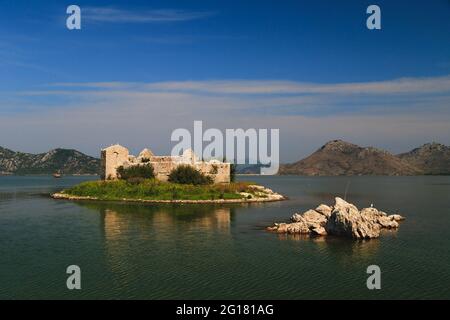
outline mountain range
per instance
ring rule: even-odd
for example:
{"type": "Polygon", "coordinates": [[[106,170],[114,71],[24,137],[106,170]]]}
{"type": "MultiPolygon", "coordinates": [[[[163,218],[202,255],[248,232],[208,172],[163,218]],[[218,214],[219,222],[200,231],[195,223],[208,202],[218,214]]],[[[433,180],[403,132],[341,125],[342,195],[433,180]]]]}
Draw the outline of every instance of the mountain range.
{"type": "MultiPolygon", "coordinates": [[[[363,147],[340,140],[334,140],[327,143],[306,158],[293,163],[280,165],[279,175],[329,176],[350,175],[446,175],[450,175],[450,147],[437,143],[429,143],[405,153],[394,155],[384,150],[372,147],[363,147]]],[[[99,174],[101,169],[100,159],[89,156],[72,149],[54,149],[45,153],[35,154],[17,152],[0,147],[0,174],[51,174],[57,172],[64,174],[99,174]]],[[[236,173],[258,173],[262,165],[237,165],[236,173]]]]}
{"type": "Polygon", "coordinates": [[[51,174],[57,172],[64,174],[100,174],[100,160],[96,158],[86,155],[78,151],[71,149],[55,149],[45,153],[35,154],[17,152],[4,148],[0,147],[0,174],[51,174]]]}
{"type": "Polygon", "coordinates": [[[450,174],[450,147],[436,143],[429,143],[405,153],[394,155],[384,150],[371,147],[363,147],[347,142],[340,140],[334,140],[327,143],[309,156],[297,162],[280,166],[279,174],[283,175],[287,174],[313,176],[365,175],[427,175],[450,174]]]}

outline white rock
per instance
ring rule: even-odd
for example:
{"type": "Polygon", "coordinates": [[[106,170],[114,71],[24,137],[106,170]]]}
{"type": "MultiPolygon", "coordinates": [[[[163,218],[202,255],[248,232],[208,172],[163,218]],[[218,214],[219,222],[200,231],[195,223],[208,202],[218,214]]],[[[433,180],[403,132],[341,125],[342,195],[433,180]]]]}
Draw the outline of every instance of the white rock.
{"type": "Polygon", "coordinates": [[[361,215],[357,208],[352,204],[348,203],[340,198],[336,198],[336,203],[332,213],[326,224],[325,228],[328,234],[349,237],[356,239],[366,239],[379,237],[381,227],[378,223],[374,222],[370,219],[368,219],[361,215]]]}
{"type": "Polygon", "coordinates": [[[301,214],[296,212],[291,218],[292,223],[286,223],[276,224],[272,227],[267,227],[268,230],[280,233],[287,233],[306,234],[324,236],[328,234],[332,235],[350,237],[356,239],[366,239],[379,237],[381,228],[386,228],[391,229],[400,227],[398,221],[402,220],[405,218],[397,214],[388,216],[385,212],[380,211],[373,207],[365,208],[360,211],[356,206],[336,196],[334,206],[330,207],[324,204],[320,205],[314,210],[308,210],[301,214]]]}
{"type": "Polygon", "coordinates": [[[393,221],[398,221],[396,222],[401,221],[406,219],[402,216],[398,214],[392,214],[394,215],[389,215],[388,218],[393,221]]]}
{"type": "Polygon", "coordinates": [[[327,235],[327,233],[325,229],[326,228],[319,226],[321,227],[318,227],[311,229],[311,233],[314,235],[323,236],[327,235]]]}
{"type": "Polygon", "coordinates": [[[320,213],[328,218],[331,215],[332,209],[331,207],[324,204],[321,204],[314,210],[320,213]]]}

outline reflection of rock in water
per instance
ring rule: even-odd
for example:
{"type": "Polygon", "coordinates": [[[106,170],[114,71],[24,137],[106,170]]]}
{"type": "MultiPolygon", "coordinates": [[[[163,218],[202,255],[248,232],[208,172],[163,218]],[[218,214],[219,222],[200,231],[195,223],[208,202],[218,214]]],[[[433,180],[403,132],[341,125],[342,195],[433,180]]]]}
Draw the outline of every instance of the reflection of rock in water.
{"type": "MultiPolygon", "coordinates": [[[[377,256],[380,244],[380,240],[378,239],[353,241],[349,239],[336,237],[310,237],[309,235],[301,234],[278,234],[278,239],[283,240],[290,240],[299,241],[299,246],[307,246],[316,250],[322,255],[325,255],[334,260],[342,264],[354,264],[356,261],[361,262],[370,263],[377,256]]],[[[395,233],[392,230],[391,233],[395,233]]]]}
{"type": "Polygon", "coordinates": [[[279,233],[281,234],[277,234],[279,240],[297,240],[295,241],[304,240],[308,240],[312,239],[309,235],[301,234],[291,234],[279,233]]]}
{"type": "Polygon", "coordinates": [[[366,260],[373,259],[376,255],[378,252],[380,245],[380,240],[375,240],[371,241],[365,240],[361,240],[363,241],[353,242],[351,248],[352,256],[358,257],[358,258],[366,260]]]}

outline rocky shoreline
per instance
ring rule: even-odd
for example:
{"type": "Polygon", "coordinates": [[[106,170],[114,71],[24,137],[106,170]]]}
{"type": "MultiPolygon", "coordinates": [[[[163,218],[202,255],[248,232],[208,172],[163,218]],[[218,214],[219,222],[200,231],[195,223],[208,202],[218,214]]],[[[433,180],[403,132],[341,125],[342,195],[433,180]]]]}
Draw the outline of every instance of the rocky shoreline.
{"type": "Polygon", "coordinates": [[[250,186],[257,191],[252,196],[251,198],[247,197],[251,194],[243,192],[239,193],[244,197],[240,199],[219,199],[197,200],[178,199],[162,200],[122,198],[120,199],[103,199],[96,197],[71,195],[61,192],[51,194],[51,197],[55,199],[74,200],[111,201],[129,202],[150,203],[170,203],[193,204],[226,204],[241,203],[270,202],[286,200],[286,197],[263,186],[255,185],[250,186]]]}
{"type": "Polygon", "coordinates": [[[272,226],[267,228],[268,231],[290,234],[304,234],[312,236],[323,236],[330,235],[346,237],[356,239],[365,239],[378,238],[382,229],[398,229],[400,221],[404,220],[403,216],[396,214],[390,215],[373,207],[367,208],[360,210],[354,205],[336,196],[334,205],[330,206],[323,204],[319,205],[317,208],[308,210],[302,214],[296,213],[291,217],[291,223],[276,223],[272,226]]]}

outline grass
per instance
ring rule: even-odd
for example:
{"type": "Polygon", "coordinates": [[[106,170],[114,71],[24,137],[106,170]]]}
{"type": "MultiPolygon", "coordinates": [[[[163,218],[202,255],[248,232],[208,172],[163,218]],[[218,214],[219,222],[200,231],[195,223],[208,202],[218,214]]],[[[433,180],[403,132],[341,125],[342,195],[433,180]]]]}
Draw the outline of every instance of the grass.
{"type": "Polygon", "coordinates": [[[250,198],[255,196],[257,191],[250,187],[251,183],[245,182],[211,185],[194,185],[178,184],[167,182],[162,182],[155,179],[146,179],[138,182],[132,182],[124,180],[104,181],[90,181],[79,184],[63,191],[64,194],[75,196],[85,196],[94,197],[103,200],[140,199],[145,200],[206,200],[229,199],[239,199],[248,198],[248,195],[242,195],[238,192],[244,192],[250,194],[250,198]]]}

